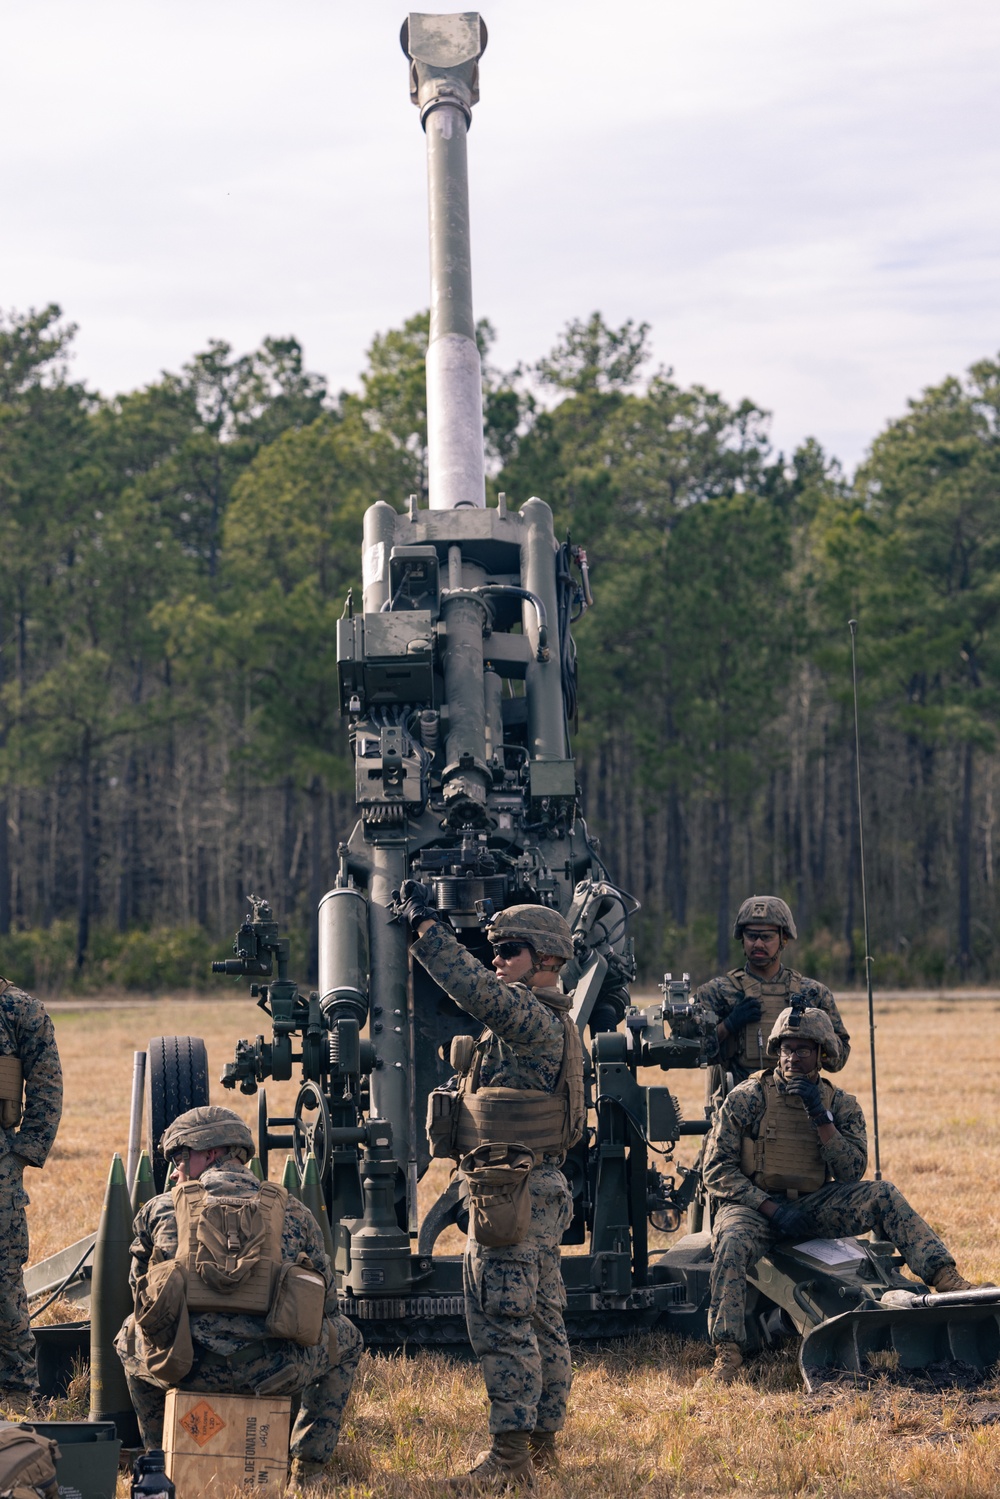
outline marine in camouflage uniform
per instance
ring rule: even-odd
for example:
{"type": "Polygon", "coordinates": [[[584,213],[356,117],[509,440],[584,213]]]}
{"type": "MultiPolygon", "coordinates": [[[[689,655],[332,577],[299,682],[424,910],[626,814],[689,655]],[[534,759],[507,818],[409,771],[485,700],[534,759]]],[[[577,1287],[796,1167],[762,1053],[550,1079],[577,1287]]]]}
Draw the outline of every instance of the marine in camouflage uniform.
{"type": "MultiPolygon", "coordinates": [[[[52,1023],[41,1002],[0,978],[0,1056],[19,1059],[24,1079],[23,1113],[19,1123],[0,1128],[0,1404],[23,1411],[37,1388],[35,1357],[22,1271],[29,1249],[25,1208],[29,1200],[23,1185],[24,1165],[43,1167],[54,1141],[62,1114],[62,1073],[52,1023]]],[[[14,1118],[16,1103],[6,1117],[14,1118]]]]}
{"type": "MultiPolygon", "coordinates": [[[[281,1244],[282,1261],[296,1262],[303,1254],[328,1285],[323,1340],[311,1347],[265,1335],[265,1316],[192,1311],[189,1320],[195,1363],[177,1388],[229,1394],[300,1394],[299,1410],[291,1434],[292,1477],[309,1478],[332,1458],[363,1346],[360,1332],[339,1312],[333,1274],[319,1226],[309,1209],[290,1195],[285,1205],[281,1244]]],[[[166,1384],[154,1378],[147,1366],[143,1335],[130,1314],[115,1340],[146,1448],[162,1447],[166,1384]]],[[[144,1205],[135,1217],[130,1280],[133,1290],[152,1264],[177,1257],[178,1235],[173,1195],[165,1192],[144,1205]]],[[[188,1111],[169,1128],[174,1130],[192,1115],[228,1115],[246,1131],[247,1148],[224,1153],[196,1178],[209,1194],[250,1200],[259,1194],[261,1184],[242,1161],[252,1153],[252,1140],[246,1127],[230,1110],[212,1107],[188,1111]]]]}
{"type": "Polygon", "coordinates": [[[760,1067],[771,1067],[772,1061],[760,1051],[757,1039],[763,1026],[762,1040],[766,1040],[777,1014],[791,1003],[792,995],[804,994],[808,1006],[826,1012],[840,1043],[840,1056],[830,1070],[842,1069],[850,1054],[850,1038],[830,988],[783,965],[780,956],[787,942],[798,936],[789,906],[776,896],[752,896],[742,903],[734,925],[733,938],[743,943],[746,964],[699,986],[691,1000],[710,1010],[716,1018],[720,1065],[732,1075],[734,1083],[742,1082],[760,1067]],[[776,936],[756,951],[746,932],[773,930],[776,936]]]}
{"type": "Polygon", "coordinates": [[[705,1185],[715,1201],[709,1335],[718,1349],[714,1376],[728,1381],[739,1368],[746,1339],[745,1313],[747,1271],[780,1238],[844,1237],[874,1229],[878,1237],[891,1241],[914,1273],[929,1285],[948,1290],[969,1288],[947,1247],[890,1181],[861,1181],[868,1162],[865,1118],[856,1097],[819,1078],[818,1064],[835,1057],[838,1042],[826,1013],[807,1007],[796,1029],[791,1029],[791,1008],[778,1017],[767,1044],[778,1063],[773,1078],[763,1070],[736,1086],[722,1103],[707,1142],[703,1172],[705,1185]],[[816,1191],[766,1190],[748,1175],[745,1141],[758,1141],[766,1107],[766,1089],[773,1084],[779,1098],[799,1098],[802,1107],[793,1105],[790,1114],[807,1139],[818,1145],[820,1179],[828,1178],[816,1191]],[[815,1039],[812,1059],[789,1056],[789,1048],[807,1044],[815,1039]]]}
{"type": "MultiPolygon", "coordinates": [[[[529,1176],[531,1219],[526,1238],[511,1247],[482,1247],[469,1233],[464,1262],[464,1285],[469,1339],[481,1363],[490,1403],[489,1430],[495,1442],[491,1453],[482,1454],[474,1478],[493,1480],[502,1465],[494,1456],[511,1445],[510,1473],[517,1478],[526,1477],[516,1453],[530,1450],[537,1468],[555,1465],[554,1434],[563,1428],[572,1379],[571,1357],[563,1318],[566,1296],[560,1265],[560,1243],[572,1217],[572,1194],[561,1168],[564,1153],[555,1151],[538,1156],[529,1176]]],[[[495,947],[521,935],[517,914],[526,912],[553,931],[530,933],[539,951],[532,958],[538,963],[546,945],[555,951],[548,981],[530,964],[526,982],[508,981],[486,968],[458,942],[451,929],[418,905],[407,918],[421,934],[410,950],[450,998],[489,1029],[479,1073],[480,1085],[552,1093],[560,1077],[566,1044],[563,1018],[571,999],[555,988],[555,973],[573,949],[568,927],[558,913],[535,907],[512,907],[498,915],[488,933],[495,947]]],[[[501,971],[509,967],[501,954],[496,961],[501,971]]]]}

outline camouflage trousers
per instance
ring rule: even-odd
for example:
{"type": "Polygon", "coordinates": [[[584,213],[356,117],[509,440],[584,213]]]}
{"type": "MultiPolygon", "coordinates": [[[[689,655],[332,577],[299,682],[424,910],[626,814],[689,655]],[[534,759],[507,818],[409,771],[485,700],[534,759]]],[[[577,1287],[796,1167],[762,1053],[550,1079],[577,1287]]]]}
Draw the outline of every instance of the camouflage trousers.
{"type": "MultiPolygon", "coordinates": [[[[911,1270],[923,1281],[928,1281],[941,1266],[955,1264],[952,1256],[942,1241],[891,1182],[831,1183],[799,1199],[798,1204],[809,1213],[815,1237],[842,1237],[874,1230],[878,1236],[893,1243],[911,1270]]],[[[742,1345],[746,1342],[745,1323],[746,1282],[748,1269],[777,1241],[767,1219],[752,1207],[723,1203],[714,1221],[709,1332],[712,1342],[730,1341],[742,1345]]]]}
{"type": "Polygon", "coordinates": [[[35,1390],[37,1382],[33,1337],[30,1330],[28,1304],[23,1281],[23,1268],[28,1256],[28,1232],[25,1211],[29,1198],[23,1188],[21,1164],[8,1154],[0,1160],[0,1390],[35,1390]]]}
{"type": "Polygon", "coordinates": [[[531,1224],[527,1237],[520,1244],[501,1248],[480,1246],[469,1238],[464,1261],[464,1283],[468,1336],[481,1364],[490,1403],[489,1428],[491,1433],[540,1430],[555,1432],[563,1427],[572,1377],[571,1357],[563,1318],[566,1296],[560,1268],[560,1242],[572,1216],[572,1196],[564,1175],[556,1166],[536,1167],[530,1174],[531,1224]]]}
{"type": "MultiPolygon", "coordinates": [[[[240,1354],[225,1362],[220,1355],[208,1354],[195,1342],[196,1367],[178,1388],[212,1393],[241,1395],[301,1393],[298,1413],[291,1432],[290,1455],[312,1462],[325,1463],[332,1457],[338,1442],[343,1415],[363,1348],[361,1335],[347,1318],[340,1315],[326,1320],[327,1340],[309,1348],[288,1341],[264,1340],[245,1351],[260,1350],[247,1358],[240,1354]]],[[[141,1357],[132,1352],[133,1336],[129,1317],[115,1342],[124,1365],[130,1396],[139,1424],[145,1448],[162,1448],[166,1389],[150,1380],[141,1357]]]]}

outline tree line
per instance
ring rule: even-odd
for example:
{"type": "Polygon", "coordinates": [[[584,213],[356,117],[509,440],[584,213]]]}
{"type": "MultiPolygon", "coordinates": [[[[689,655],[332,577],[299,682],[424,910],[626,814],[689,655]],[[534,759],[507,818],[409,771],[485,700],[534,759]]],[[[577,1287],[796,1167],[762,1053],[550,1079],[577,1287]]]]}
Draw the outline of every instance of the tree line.
{"type": "MultiPolygon", "coordinates": [[[[577,628],[580,688],[574,745],[589,823],[615,876],[642,900],[636,949],[644,976],[687,967],[697,979],[730,962],[733,908],[753,889],[784,893],[799,919],[797,963],[835,982],[864,974],[848,619],[856,619],[869,892],[877,979],[902,983],[997,976],[998,619],[1000,596],[1000,363],[987,359],[923,392],[877,436],[853,479],[812,440],[788,458],[771,450],[766,411],[648,369],[647,325],[610,326],[597,314],[570,324],[547,359],[506,373],[491,366],[492,328],[480,324],[490,485],[514,506],[536,493],[552,504],[558,531],[587,547],[597,605],[577,628]]],[[[315,966],[311,917],[353,818],[351,774],[336,690],[335,623],[359,574],[362,512],[374,500],[426,494],[425,313],[372,340],[358,391],[331,393],[294,338],[271,338],[245,356],[219,341],[144,389],[105,399],[71,377],[73,328],[54,307],[0,320],[0,970],[29,983],[194,981],[237,923],[250,890],[266,892],[294,933],[298,962],[315,966]]]]}

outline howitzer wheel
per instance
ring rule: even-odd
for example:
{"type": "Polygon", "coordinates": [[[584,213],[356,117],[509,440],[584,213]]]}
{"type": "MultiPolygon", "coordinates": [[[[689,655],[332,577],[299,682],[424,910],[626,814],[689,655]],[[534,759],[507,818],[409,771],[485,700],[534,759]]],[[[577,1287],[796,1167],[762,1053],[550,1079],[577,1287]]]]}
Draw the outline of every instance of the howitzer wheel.
{"type": "Polygon", "coordinates": [[[165,1191],[168,1165],[158,1146],[164,1131],[179,1115],[192,1108],[204,1106],[210,1102],[207,1051],[203,1039],[189,1036],[162,1036],[149,1039],[147,1054],[146,1081],[146,1126],[147,1148],[152,1164],[156,1193],[165,1191]]]}
{"type": "Polygon", "coordinates": [[[257,1154],[260,1161],[264,1179],[269,1181],[269,1155],[271,1150],[283,1149],[287,1150],[293,1146],[295,1136],[291,1133],[285,1134],[274,1133],[270,1127],[273,1123],[288,1126],[294,1125],[294,1120],[287,1118],[269,1119],[266,1090],[260,1089],[258,1095],[257,1125],[258,1131],[258,1141],[257,1154]]]}
{"type": "Polygon", "coordinates": [[[331,1120],[325,1097],[320,1087],[312,1081],[306,1081],[298,1094],[294,1109],[293,1140],[292,1146],[295,1163],[301,1177],[309,1153],[315,1155],[320,1182],[325,1183],[330,1160],[330,1140],[331,1120]]]}

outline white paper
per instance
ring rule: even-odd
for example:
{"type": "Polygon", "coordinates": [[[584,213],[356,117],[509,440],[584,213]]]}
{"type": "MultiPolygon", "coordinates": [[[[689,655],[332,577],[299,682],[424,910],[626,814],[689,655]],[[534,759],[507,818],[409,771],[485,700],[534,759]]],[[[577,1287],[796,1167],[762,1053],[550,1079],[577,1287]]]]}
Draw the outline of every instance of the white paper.
{"type": "Polygon", "coordinates": [[[363,570],[363,587],[367,589],[372,583],[384,581],[385,575],[385,544],[380,541],[363,550],[362,566],[363,570]]]}
{"type": "Polygon", "coordinates": [[[835,1238],[817,1238],[796,1243],[795,1248],[824,1264],[832,1266],[860,1261],[866,1258],[865,1252],[853,1239],[835,1238]]]}

